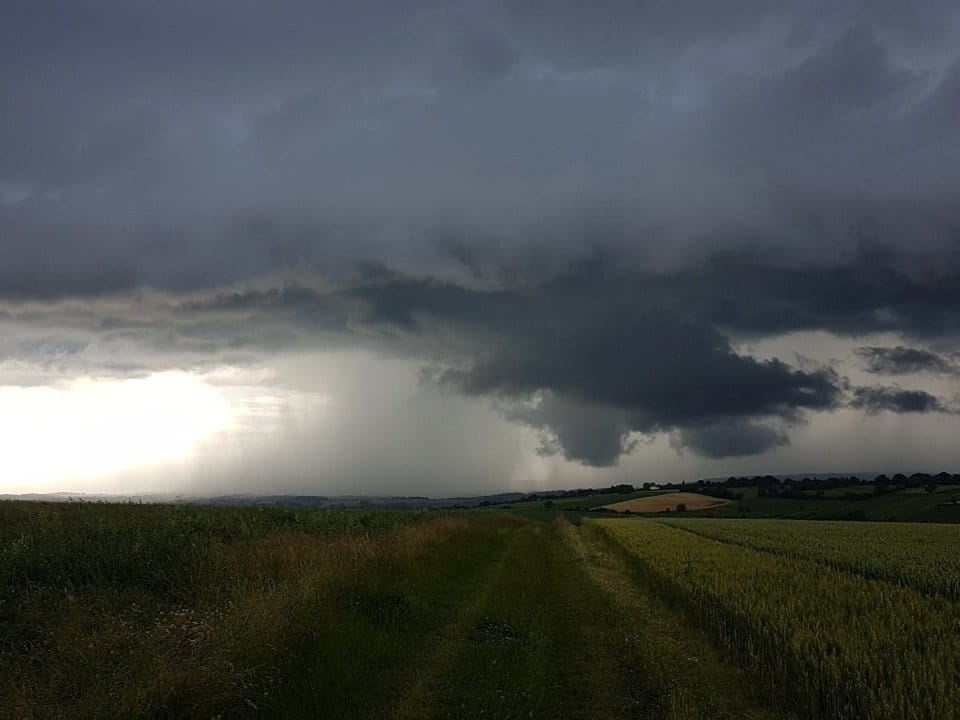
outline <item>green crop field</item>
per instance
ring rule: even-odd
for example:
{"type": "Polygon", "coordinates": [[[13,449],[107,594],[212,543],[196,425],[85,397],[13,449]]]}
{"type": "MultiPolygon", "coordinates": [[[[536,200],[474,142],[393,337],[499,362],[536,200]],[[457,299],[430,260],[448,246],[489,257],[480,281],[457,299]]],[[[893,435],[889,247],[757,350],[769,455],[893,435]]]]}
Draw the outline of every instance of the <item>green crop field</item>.
{"type": "Polygon", "coordinates": [[[951,718],[960,716],[960,652],[957,648],[960,526],[759,520],[589,518],[560,510],[547,523],[504,511],[392,512],[1,502],[0,507],[0,717],[21,718],[654,718],[663,720],[742,718],[951,718]]]}
{"type": "MultiPolygon", "coordinates": [[[[940,597],[926,597],[909,584],[873,580],[832,566],[816,548],[807,554],[818,562],[741,547],[741,533],[724,529],[725,542],[716,541],[664,523],[643,521],[631,523],[604,523],[602,530],[631,554],[637,568],[670,604],[687,612],[728,651],[794,700],[808,717],[895,718],[955,718],[960,697],[960,653],[956,641],[960,614],[955,604],[940,597]]],[[[854,523],[848,525],[824,545],[838,547],[849,557],[873,552],[854,523]]],[[[801,546],[816,536],[815,530],[798,532],[794,523],[779,528],[767,523],[766,533],[801,546]]],[[[923,561],[935,564],[944,546],[932,546],[923,561]]],[[[749,522],[738,526],[746,538],[752,538],[749,522]]],[[[954,548],[960,539],[959,528],[946,528],[952,531],[954,548]]],[[[882,565],[886,558],[881,547],[875,565],[882,565]]]]}
{"type": "Polygon", "coordinates": [[[790,557],[810,560],[867,577],[882,579],[908,587],[924,594],[939,595],[960,601],[960,526],[949,524],[818,522],[785,520],[744,520],[672,519],[664,522],[701,536],[790,557]]]}
{"type": "Polygon", "coordinates": [[[960,523],[960,486],[943,486],[931,494],[919,488],[908,488],[874,496],[870,495],[870,489],[844,488],[825,492],[823,498],[807,498],[803,499],[759,496],[756,488],[749,487],[736,490],[743,495],[742,500],[734,500],[728,505],[695,513],[700,517],[733,518],[783,518],[829,520],[856,520],[960,523]],[[862,499],[846,500],[841,497],[851,491],[865,494],[862,499]]]}

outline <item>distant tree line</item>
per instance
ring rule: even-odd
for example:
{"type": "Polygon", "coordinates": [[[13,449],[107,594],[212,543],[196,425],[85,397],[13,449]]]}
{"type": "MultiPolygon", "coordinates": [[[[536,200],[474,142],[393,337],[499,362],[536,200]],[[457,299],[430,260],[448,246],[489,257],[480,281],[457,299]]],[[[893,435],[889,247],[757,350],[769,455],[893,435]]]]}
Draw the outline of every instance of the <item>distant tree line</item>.
{"type": "Polygon", "coordinates": [[[661,489],[693,492],[730,500],[741,500],[744,493],[736,491],[745,488],[757,488],[757,496],[796,499],[834,499],[859,500],[909,488],[921,488],[933,493],[939,486],[960,485],[960,474],[941,472],[936,474],[918,473],[907,475],[900,473],[890,476],[883,474],[867,479],[855,475],[823,477],[781,478],[772,475],[732,476],[723,481],[712,481],[700,480],[694,483],[666,484],[661,489]],[[839,493],[835,491],[845,488],[847,492],[839,493]]]}

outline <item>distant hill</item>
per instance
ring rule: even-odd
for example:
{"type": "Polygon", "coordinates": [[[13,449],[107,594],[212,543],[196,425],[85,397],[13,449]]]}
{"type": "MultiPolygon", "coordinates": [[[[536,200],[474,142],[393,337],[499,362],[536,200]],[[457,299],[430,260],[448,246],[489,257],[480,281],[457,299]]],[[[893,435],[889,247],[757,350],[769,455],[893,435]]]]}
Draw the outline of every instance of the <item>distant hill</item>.
{"type": "Polygon", "coordinates": [[[168,494],[151,493],[130,495],[71,493],[33,493],[0,495],[0,500],[11,500],[57,502],[155,503],[243,506],[271,505],[307,507],[390,509],[439,509],[475,507],[482,504],[492,504],[513,502],[529,495],[525,493],[510,492],[479,496],[432,498],[420,496],[336,496],[285,494],[266,495],[242,494],[215,496],[168,494]]]}

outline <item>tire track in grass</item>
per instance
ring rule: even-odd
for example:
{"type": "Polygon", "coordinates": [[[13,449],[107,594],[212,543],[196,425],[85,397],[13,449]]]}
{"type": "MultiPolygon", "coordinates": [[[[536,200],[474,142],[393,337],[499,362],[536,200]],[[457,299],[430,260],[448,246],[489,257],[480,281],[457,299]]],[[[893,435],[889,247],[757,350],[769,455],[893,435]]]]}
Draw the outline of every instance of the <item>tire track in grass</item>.
{"type": "Polygon", "coordinates": [[[501,571],[465,617],[451,632],[448,645],[429,664],[438,671],[404,700],[404,710],[416,709],[402,718],[470,718],[487,717],[509,720],[513,718],[616,718],[630,716],[609,710],[625,704],[618,691],[620,672],[615,663],[607,662],[604,643],[590,642],[602,621],[604,609],[597,607],[572,555],[552,525],[537,523],[514,531],[501,571]]]}
{"type": "Polygon", "coordinates": [[[564,533],[567,542],[596,587],[611,598],[621,612],[623,634],[635,645],[639,674],[652,686],[648,689],[656,698],[656,706],[648,716],[676,720],[717,720],[724,718],[767,720],[793,717],[776,707],[775,699],[763,695],[756,680],[742,670],[724,661],[707,636],[693,628],[682,616],[668,608],[660,600],[644,589],[618,550],[588,522],[579,528],[568,527],[564,533]]]}
{"type": "MultiPolygon", "coordinates": [[[[473,619],[458,624],[442,654],[429,665],[439,671],[405,700],[405,707],[416,711],[403,717],[464,719],[486,717],[509,720],[522,718],[612,720],[623,718],[661,718],[675,720],[738,718],[771,719],[783,716],[758,711],[741,696],[717,700],[718,691],[708,684],[706,691],[688,690],[691,682],[701,687],[700,670],[714,671],[709,665],[691,667],[687,647],[681,663],[666,670],[680,675],[675,688],[662,675],[660,652],[663,642],[673,642],[676,628],[659,629],[663,637],[637,627],[637,612],[628,612],[598,583],[588,566],[598,560],[575,541],[579,536],[565,521],[533,525],[515,531],[503,568],[471,616],[482,621],[469,630],[473,619]]],[[[636,590],[625,585],[623,593],[634,597],[636,590]]],[[[717,684],[730,682],[729,674],[718,677],[717,684]]],[[[622,575],[623,568],[613,567],[611,571],[622,575]]]]}
{"type": "Polygon", "coordinates": [[[448,635],[428,663],[430,672],[421,676],[422,682],[405,695],[395,716],[407,720],[411,718],[551,718],[572,716],[559,711],[558,695],[564,690],[564,678],[557,674],[549,656],[554,654],[557,627],[554,604],[548,600],[556,586],[550,571],[554,566],[552,554],[562,546],[543,523],[532,523],[514,531],[499,571],[477,599],[450,629],[448,635]]]}
{"type": "Polygon", "coordinates": [[[472,601],[464,605],[451,621],[441,629],[431,651],[423,659],[412,672],[409,684],[389,715],[394,720],[413,720],[436,717],[431,686],[449,665],[458,652],[462,642],[479,615],[490,594],[497,585],[515,545],[515,538],[510,538],[499,559],[480,575],[479,590],[472,601]]]}

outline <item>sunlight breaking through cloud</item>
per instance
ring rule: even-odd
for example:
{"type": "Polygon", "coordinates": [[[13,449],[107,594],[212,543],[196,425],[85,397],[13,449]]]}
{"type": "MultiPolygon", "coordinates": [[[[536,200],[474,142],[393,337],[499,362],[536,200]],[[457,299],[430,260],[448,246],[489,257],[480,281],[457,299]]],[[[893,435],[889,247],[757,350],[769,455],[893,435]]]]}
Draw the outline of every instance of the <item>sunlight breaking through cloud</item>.
{"type": "Polygon", "coordinates": [[[0,460],[0,488],[7,492],[62,490],[64,481],[76,481],[112,475],[118,472],[189,459],[203,442],[232,429],[236,422],[236,408],[215,388],[190,372],[168,371],[133,379],[80,378],[57,386],[29,387],[0,387],[0,433],[4,438],[4,452],[0,460]]]}

